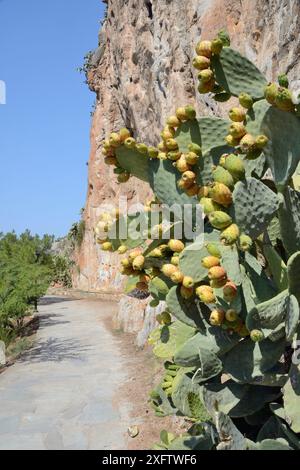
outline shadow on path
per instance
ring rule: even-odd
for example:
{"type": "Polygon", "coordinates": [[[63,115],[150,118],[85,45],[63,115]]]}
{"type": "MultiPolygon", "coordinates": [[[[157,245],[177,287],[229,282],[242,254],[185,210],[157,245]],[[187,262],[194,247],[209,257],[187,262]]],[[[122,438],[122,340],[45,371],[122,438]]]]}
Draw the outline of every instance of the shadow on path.
{"type": "Polygon", "coordinates": [[[38,316],[40,325],[39,326],[40,329],[50,326],[53,326],[61,324],[68,324],[71,322],[67,320],[59,320],[59,318],[65,318],[65,316],[61,314],[57,314],[52,313],[48,314],[40,315],[38,316]]]}
{"type": "Polygon", "coordinates": [[[38,305],[49,305],[57,303],[68,302],[79,300],[79,299],[68,297],[48,297],[46,296],[39,300],[38,305]]]}
{"type": "Polygon", "coordinates": [[[66,339],[60,340],[56,338],[49,338],[46,340],[42,340],[38,342],[38,344],[22,356],[17,362],[27,362],[31,363],[46,362],[60,362],[64,360],[76,360],[83,361],[87,352],[92,348],[88,345],[81,344],[76,340],[70,339],[66,339]]]}

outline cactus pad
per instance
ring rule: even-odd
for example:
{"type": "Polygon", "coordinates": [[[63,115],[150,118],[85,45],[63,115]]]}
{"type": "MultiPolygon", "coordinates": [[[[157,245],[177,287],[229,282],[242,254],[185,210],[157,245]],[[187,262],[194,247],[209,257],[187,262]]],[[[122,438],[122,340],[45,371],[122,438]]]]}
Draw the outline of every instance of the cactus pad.
{"type": "Polygon", "coordinates": [[[220,118],[209,117],[205,117],[197,120],[189,121],[181,124],[176,133],[175,137],[181,152],[185,153],[189,151],[188,146],[192,143],[198,144],[202,149],[203,153],[214,147],[225,146],[225,138],[228,132],[228,128],[231,122],[220,118]]]}
{"type": "Polygon", "coordinates": [[[288,255],[292,255],[296,251],[300,251],[300,193],[289,187],[285,190],[284,195],[279,195],[280,199],[280,204],[278,213],[280,225],[282,242],[288,254],[288,255]]]}
{"type": "Polygon", "coordinates": [[[147,155],[143,155],[134,149],[129,149],[122,145],[116,149],[116,154],[118,162],[122,168],[129,172],[131,175],[135,176],[140,179],[147,182],[149,181],[148,170],[149,172],[149,160],[147,155]]]}
{"type": "Polygon", "coordinates": [[[300,433],[300,416],[299,412],[300,402],[300,369],[299,365],[292,364],[290,371],[290,378],[284,388],[284,408],[287,420],[290,425],[292,430],[296,433],[300,433]]]}
{"type": "Polygon", "coordinates": [[[160,327],[155,328],[150,334],[149,339],[149,343],[153,345],[153,350],[154,354],[158,357],[167,359],[173,357],[176,352],[190,338],[192,338],[195,333],[194,329],[186,325],[181,322],[175,321],[171,325],[160,327]]]}
{"type": "Polygon", "coordinates": [[[199,308],[195,301],[195,297],[186,300],[180,295],[180,286],[173,286],[170,290],[167,296],[166,300],[168,308],[173,315],[179,320],[188,325],[201,330],[205,329],[199,308]]]}

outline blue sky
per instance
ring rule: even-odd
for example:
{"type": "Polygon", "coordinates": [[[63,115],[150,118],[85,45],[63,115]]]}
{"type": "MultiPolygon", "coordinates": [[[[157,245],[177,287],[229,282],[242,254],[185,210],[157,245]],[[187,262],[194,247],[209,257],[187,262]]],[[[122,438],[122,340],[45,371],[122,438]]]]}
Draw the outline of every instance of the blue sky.
{"type": "Polygon", "coordinates": [[[0,79],[6,83],[6,105],[0,105],[0,159],[1,163],[0,190],[0,232],[15,229],[18,233],[28,228],[34,233],[54,233],[57,237],[66,234],[72,223],[79,219],[80,209],[84,206],[87,184],[87,163],[89,156],[89,134],[91,119],[90,114],[95,96],[84,83],[85,77],[75,69],[82,65],[85,53],[97,47],[97,37],[105,7],[100,0],[0,0],[0,79]]]}

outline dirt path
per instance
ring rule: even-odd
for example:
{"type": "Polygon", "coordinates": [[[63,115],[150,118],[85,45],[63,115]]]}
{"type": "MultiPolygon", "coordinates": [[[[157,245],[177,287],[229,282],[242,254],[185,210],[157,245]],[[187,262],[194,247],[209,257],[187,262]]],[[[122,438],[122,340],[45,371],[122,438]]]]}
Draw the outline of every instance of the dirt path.
{"type": "Polygon", "coordinates": [[[44,299],[40,309],[40,325],[34,347],[0,376],[0,449],[127,449],[126,432],[129,425],[134,424],[130,416],[131,406],[127,399],[116,400],[119,388],[128,382],[125,365],[126,359],[122,356],[118,339],[111,333],[102,320],[111,316],[111,310],[117,307],[114,303],[90,300],[76,300],[51,297],[44,299]]]}

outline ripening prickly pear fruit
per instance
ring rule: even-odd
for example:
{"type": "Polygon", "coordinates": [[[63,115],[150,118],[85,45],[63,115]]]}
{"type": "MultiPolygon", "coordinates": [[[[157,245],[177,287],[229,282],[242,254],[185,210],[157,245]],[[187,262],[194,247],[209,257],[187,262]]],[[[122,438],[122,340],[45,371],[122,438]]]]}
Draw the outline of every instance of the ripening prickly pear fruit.
{"type": "Polygon", "coordinates": [[[128,258],[129,262],[132,264],[135,258],[139,256],[140,254],[141,256],[141,251],[139,249],[135,249],[129,253],[128,258]]]}
{"type": "Polygon", "coordinates": [[[168,159],[172,161],[176,161],[181,157],[182,153],[179,151],[170,151],[172,152],[168,152],[167,157],[168,159]]]}
{"type": "Polygon", "coordinates": [[[289,112],[294,111],[295,105],[293,104],[291,92],[287,89],[286,88],[280,87],[278,93],[276,97],[275,103],[278,108],[284,111],[285,111],[289,112]]]}
{"type": "Polygon", "coordinates": [[[186,194],[190,197],[196,196],[197,195],[199,190],[199,186],[197,184],[193,184],[193,185],[185,189],[186,194]]]}
{"type": "Polygon", "coordinates": [[[191,184],[195,183],[196,175],[193,171],[189,170],[182,174],[182,177],[183,181],[188,182],[191,184]]]}
{"type": "Polygon", "coordinates": [[[195,49],[198,56],[204,56],[208,58],[211,58],[212,54],[212,50],[211,45],[212,47],[211,41],[200,41],[196,46],[196,48],[195,49]]]}
{"type": "Polygon", "coordinates": [[[118,162],[116,157],[112,156],[108,156],[110,157],[105,157],[104,161],[106,165],[111,166],[117,166],[118,162]]]}
{"type": "Polygon", "coordinates": [[[119,132],[119,134],[122,144],[126,139],[131,137],[131,135],[130,131],[126,128],[122,128],[119,132]]]}
{"type": "Polygon", "coordinates": [[[180,122],[184,122],[188,120],[188,118],[185,107],[181,107],[176,109],[176,116],[179,120],[180,122]]]}
{"type": "Polygon", "coordinates": [[[209,269],[212,267],[221,265],[220,264],[220,260],[218,257],[212,256],[208,256],[204,258],[203,258],[201,262],[202,266],[207,269],[209,269]]]}
{"type": "Polygon", "coordinates": [[[115,147],[116,147],[120,146],[122,142],[119,134],[114,132],[110,134],[109,140],[110,146],[115,147]]]}
{"type": "Polygon", "coordinates": [[[199,188],[198,195],[199,199],[203,198],[204,197],[208,197],[210,189],[208,186],[203,186],[199,188]]]}
{"type": "Polygon", "coordinates": [[[173,151],[174,150],[178,150],[178,144],[176,140],[172,138],[166,140],[166,144],[167,150],[173,151]]]}
{"type": "Polygon", "coordinates": [[[184,190],[188,188],[187,187],[190,185],[188,184],[183,180],[181,179],[180,178],[177,182],[177,186],[180,190],[184,190]]]}
{"type": "Polygon", "coordinates": [[[232,137],[236,139],[241,139],[247,132],[246,128],[242,122],[233,122],[230,127],[230,128],[229,132],[232,137]]]}
{"type": "Polygon", "coordinates": [[[125,245],[121,245],[118,249],[119,250],[117,250],[119,254],[124,254],[126,253],[128,249],[125,245]]]}
{"type": "Polygon", "coordinates": [[[214,91],[215,81],[213,77],[210,81],[205,82],[201,80],[199,83],[198,88],[199,93],[201,94],[205,94],[214,91]]]}
{"type": "Polygon", "coordinates": [[[278,76],[278,80],[279,86],[285,88],[289,88],[289,82],[288,78],[286,74],[282,74],[278,76]]]}
{"type": "Polygon", "coordinates": [[[170,116],[167,120],[167,125],[172,128],[176,128],[180,126],[181,122],[177,117],[176,115],[174,115],[170,116]]]}
{"type": "Polygon", "coordinates": [[[250,337],[253,342],[259,342],[263,340],[264,338],[264,334],[261,330],[257,330],[256,328],[256,330],[252,330],[250,333],[250,337]]]}
{"type": "Polygon", "coordinates": [[[233,282],[229,281],[228,281],[223,288],[223,294],[224,298],[227,302],[231,302],[236,298],[238,290],[236,285],[233,282]]]}
{"type": "Polygon", "coordinates": [[[187,105],[185,108],[185,112],[189,120],[194,120],[196,117],[196,112],[195,108],[191,105],[187,105]]]}
{"type": "Polygon", "coordinates": [[[189,151],[194,153],[198,155],[198,156],[202,156],[202,151],[201,147],[197,144],[196,143],[192,143],[188,145],[188,147],[189,151]]]}
{"type": "Polygon", "coordinates": [[[260,149],[262,149],[267,145],[269,140],[267,136],[263,135],[260,135],[256,138],[255,143],[256,147],[260,149]]]}
{"type": "Polygon", "coordinates": [[[163,152],[159,152],[158,157],[159,160],[166,160],[168,159],[167,154],[168,153],[163,152]]]}
{"type": "Polygon", "coordinates": [[[232,194],[229,188],[225,185],[221,183],[215,183],[209,192],[209,196],[216,202],[224,206],[228,206],[231,205],[232,201],[232,194]]]}
{"type": "Polygon", "coordinates": [[[235,107],[229,111],[229,117],[232,121],[237,122],[241,122],[245,121],[246,117],[246,113],[244,109],[243,108],[235,107]]]}
{"type": "Polygon", "coordinates": [[[277,84],[273,83],[271,83],[266,87],[265,92],[265,98],[270,104],[275,105],[278,92],[278,88],[277,84]]]}
{"type": "Polygon", "coordinates": [[[194,285],[194,281],[192,277],[188,276],[184,276],[182,283],[183,286],[189,289],[193,287],[194,285]]]}
{"type": "Polygon", "coordinates": [[[224,230],[222,232],[220,238],[222,244],[227,245],[231,245],[237,242],[238,239],[240,234],[240,231],[237,225],[236,224],[232,224],[224,230]]]}
{"type": "Polygon", "coordinates": [[[147,292],[149,288],[148,289],[148,284],[145,282],[137,282],[136,287],[139,290],[145,292],[147,292]]]}
{"type": "Polygon", "coordinates": [[[140,143],[136,145],[136,150],[140,153],[144,155],[148,153],[148,148],[146,144],[140,143]]]}
{"type": "Polygon", "coordinates": [[[221,258],[221,252],[217,245],[218,244],[212,243],[208,243],[205,245],[206,249],[210,255],[214,257],[221,258]]]}
{"type": "Polygon", "coordinates": [[[165,311],[160,314],[162,323],[166,325],[167,325],[171,324],[172,320],[172,318],[169,312],[165,311]]]}
{"type": "Polygon", "coordinates": [[[178,271],[178,268],[172,264],[164,264],[161,269],[162,273],[167,277],[171,278],[171,275],[178,271]]]}
{"type": "Polygon", "coordinates": [[[241,235],[239,238],[239,246],[241,250],[245,252],[250,250],[252,248],[253,244],[253,240],[249,236],[245,234],[241,234],[241,235]]]}
{"type": "Polygon", "coordinates": [[[209,321],[212,326],[221,326],[224,320],[225,316],[225,312],[221,309],[216,309],[211,312],[209,321]]]}
{"type": "Polygon", "coordinates": [[[172,265],[173,264],[175,266],[179,266],[179,257],[174,254],[171,259],[170,261],[172,265]]]}
{"type": "Polygon", "coordinates": [[[166,127],[163,131],[162,130],[161,136],[164,141],[166,141],[173,138],[175,134],[175,132],[174,128],[167,126],[166,127]]]}
{"type": "Polygon", "coordinates": [[[103,144],[103,148],[106,148],[104,149],[109,150],[111,147],[108,139],[107,139],[105,140],[104,140],[103,144]]]}
{"type": "Polygon", "coordinates": [[[231,309],[226,312],[225,317],[228,322],[235,322],[238,318],[238,313],[233,309],[231,309]]]}
{"type": "Polygon", "coordinates": [[[196,153],[192,152],[188,152],[190,153],[185,154],[185,157],[188,164],[194,166],[192,165],[196,165],[199,159],[199,157],[196,153]]]}
{"type": "Polygon", "coordinates": [[[223,48],[223,43],[221,39],[219,38],[215,38],[211,43],[211,50],[214,55],[219,55],[221,52],[223,48]]]}
{"type": "Polygon", "coordinates": [[[240,141],[240,146],[243,152],[247,152],[252,148],[255,146],[256,141],[254,137],[250,134],[248,133],[244,135],[240,141]]]}
{"type": "Polygon", "coordinates": [[[206,285],[201,285],[203,286],[199,286],[196,290],[196,294],[202,302],[206,303],[207,304],[211,304],[216,302],[216,297],[214,293],[214,291],[211,287],[206,285]]]}
{"type": "Polygon", "coordinates": [[[142,270],[144,266],[145,262],[145,260],[144,256],[140,255],[133,260],[133,261],[132,265],[134,270],[142,270]]]}
{"type": "Polygon", "coordinates": [[[101,246],[102,250],[105,251],[112,251],[113,247],[112,248],[112,243],[110,242],[104,242],[101,246]]]}
{"type": "Polygon", "coordinates": [[[129,181],[131,175],[130,174],[130,173],[126,172],[126,171],[118,175],[117,179],[118,183],[124,183],[128,182],[128,179],[129,181]]]}
{"type": "Polygon", "coordinates": [[[219,230],[225,229],[232,224],[232,219],[228,213],[221,211],[216,211],[211,213],[210,213],[208,217],[210,222],[213,227],[219,230]]]}
{"type": "Polygon", "coordinates": [[[229,146],[234,147],[235,147],[239,145],[240,139],[236,138],[235,138],[231,135],[230,134],[225,137],[226,144],[227,143],[229,146]]]}
{"type": "Polygon", "coordinates": [[[228,187],[231,188],[233,188],[234,184],[234,180],[230,172],[226,169],[221,166],[217,166],[215,170],[212,173],[214,181],[218,183],[222,183],[228,187]]]}
{"type": "Polygon", "coordinates": [[[200,199],[200,203],[202,207],[205,214],[206,215],[208,215],[212,213],[213,212],[222,210],[222,207],[217,203],[210,198],[206,197],[204,197],[200,199]]]}
{"type": "Polygon", "coordinates": [[[159,151],[157,148],[153,147],[148,147],[148,154],[150,158],[156,159],[158,157],[159,151]]]}
{"type": "Polygon", "coordinates": [[[166,145],[164,141],[161,141],[158,145],[158,147],[157,147],[160,152],[166,152],[167,150],[167,149],[166,145]]]}
{"type": "Polygon", "coordinates": [[[179,253],[183,251],[185,247],[184,243],[180,240],[171,239],[168,244],[169,249],[174,252],[179,253]]]}
{"type": "Polygon", "coordinates": [[[208,274],[209,279],[212,280],[222,280],[227,278],[227,274],[225,269],[221,266],[213,266],[213,267],[209,269],[208,274]]]}
{"type": "Polygon", "coordinates": [[[124,142],[124,144],[127,148],[131,149],[134,149],[136,145],[136,140],[132,137],[127,138],[124,142]]]}
{"type": "Polygon", "coordinates": [[[190,170],[190,167],[187,162],[184,154],[176,161],[175,165],[178,171],[182,173],[186,172],[186,171],[190,170]]]}
{"type": "Polygon", "coordinates": [[[249,94],[245,93],[241,93],[239,96],[239,102],[241,106],[248,110],[252,108],[254,103],[253,99],[249,94]]]}
{"type": "Polygon", "coordinates": [[[181,284],[183,281],[184,277],[183,273],[182,273],[178,270],[179,271],[175,271],[171,276],[171,280],[176,284],[181,284]]]}
{"type": "Polygon", "coordinates": [[[182,285],[180,288],[180,295],[186,300],[190,299],[193,295],[194,293],[194,289],[192,288],[188,288],[182,285]]]}
{"type": "Polygon", "coordinates": [[[125,258],[121,260],[121,265],[125,268],[126,268],[130,267],[132,263],[130,259],[129,258],[125,258]]]}
{"type": "Polygon", "coordinates": [[[152,250],[149,254],[150,257],[157,258],[162,258],[163,256],[163,255],[160,249],[158,248],[156,248],[152,250]]]}
{"type": "Polygon", "coordinates": [[[210,59],[204,56],[196,56],[193,60],[193,62],[192,62],[195,69],[200,70],[204,70],[209,68],[211,63],[210,59]]]}
{"type": "Polygon", "coordinates": [[[223,277],[225,278],[218,279],[214,279],[210,280],[210,286],[215,289],[219,289],[223,287],[227,282],[227,276],[223,277]]]}
{"type": "Polygon", "coordinates": [[[225,169],[230,172],[235,182],[236,181],[241,180],[245,178],[245,166],[243,161],[241,157],[237,155],[233,154],[231,154],[226,157],[224,164],[225,169]]]}
{"type": "Polygon", "coordinates": [[[210,69],[207,69],[200,71],[198,75],[198,79],[202,81],[201,82],[205,83],[209,82],[213,79],[214,75],[213,71],[210,69]]]}

